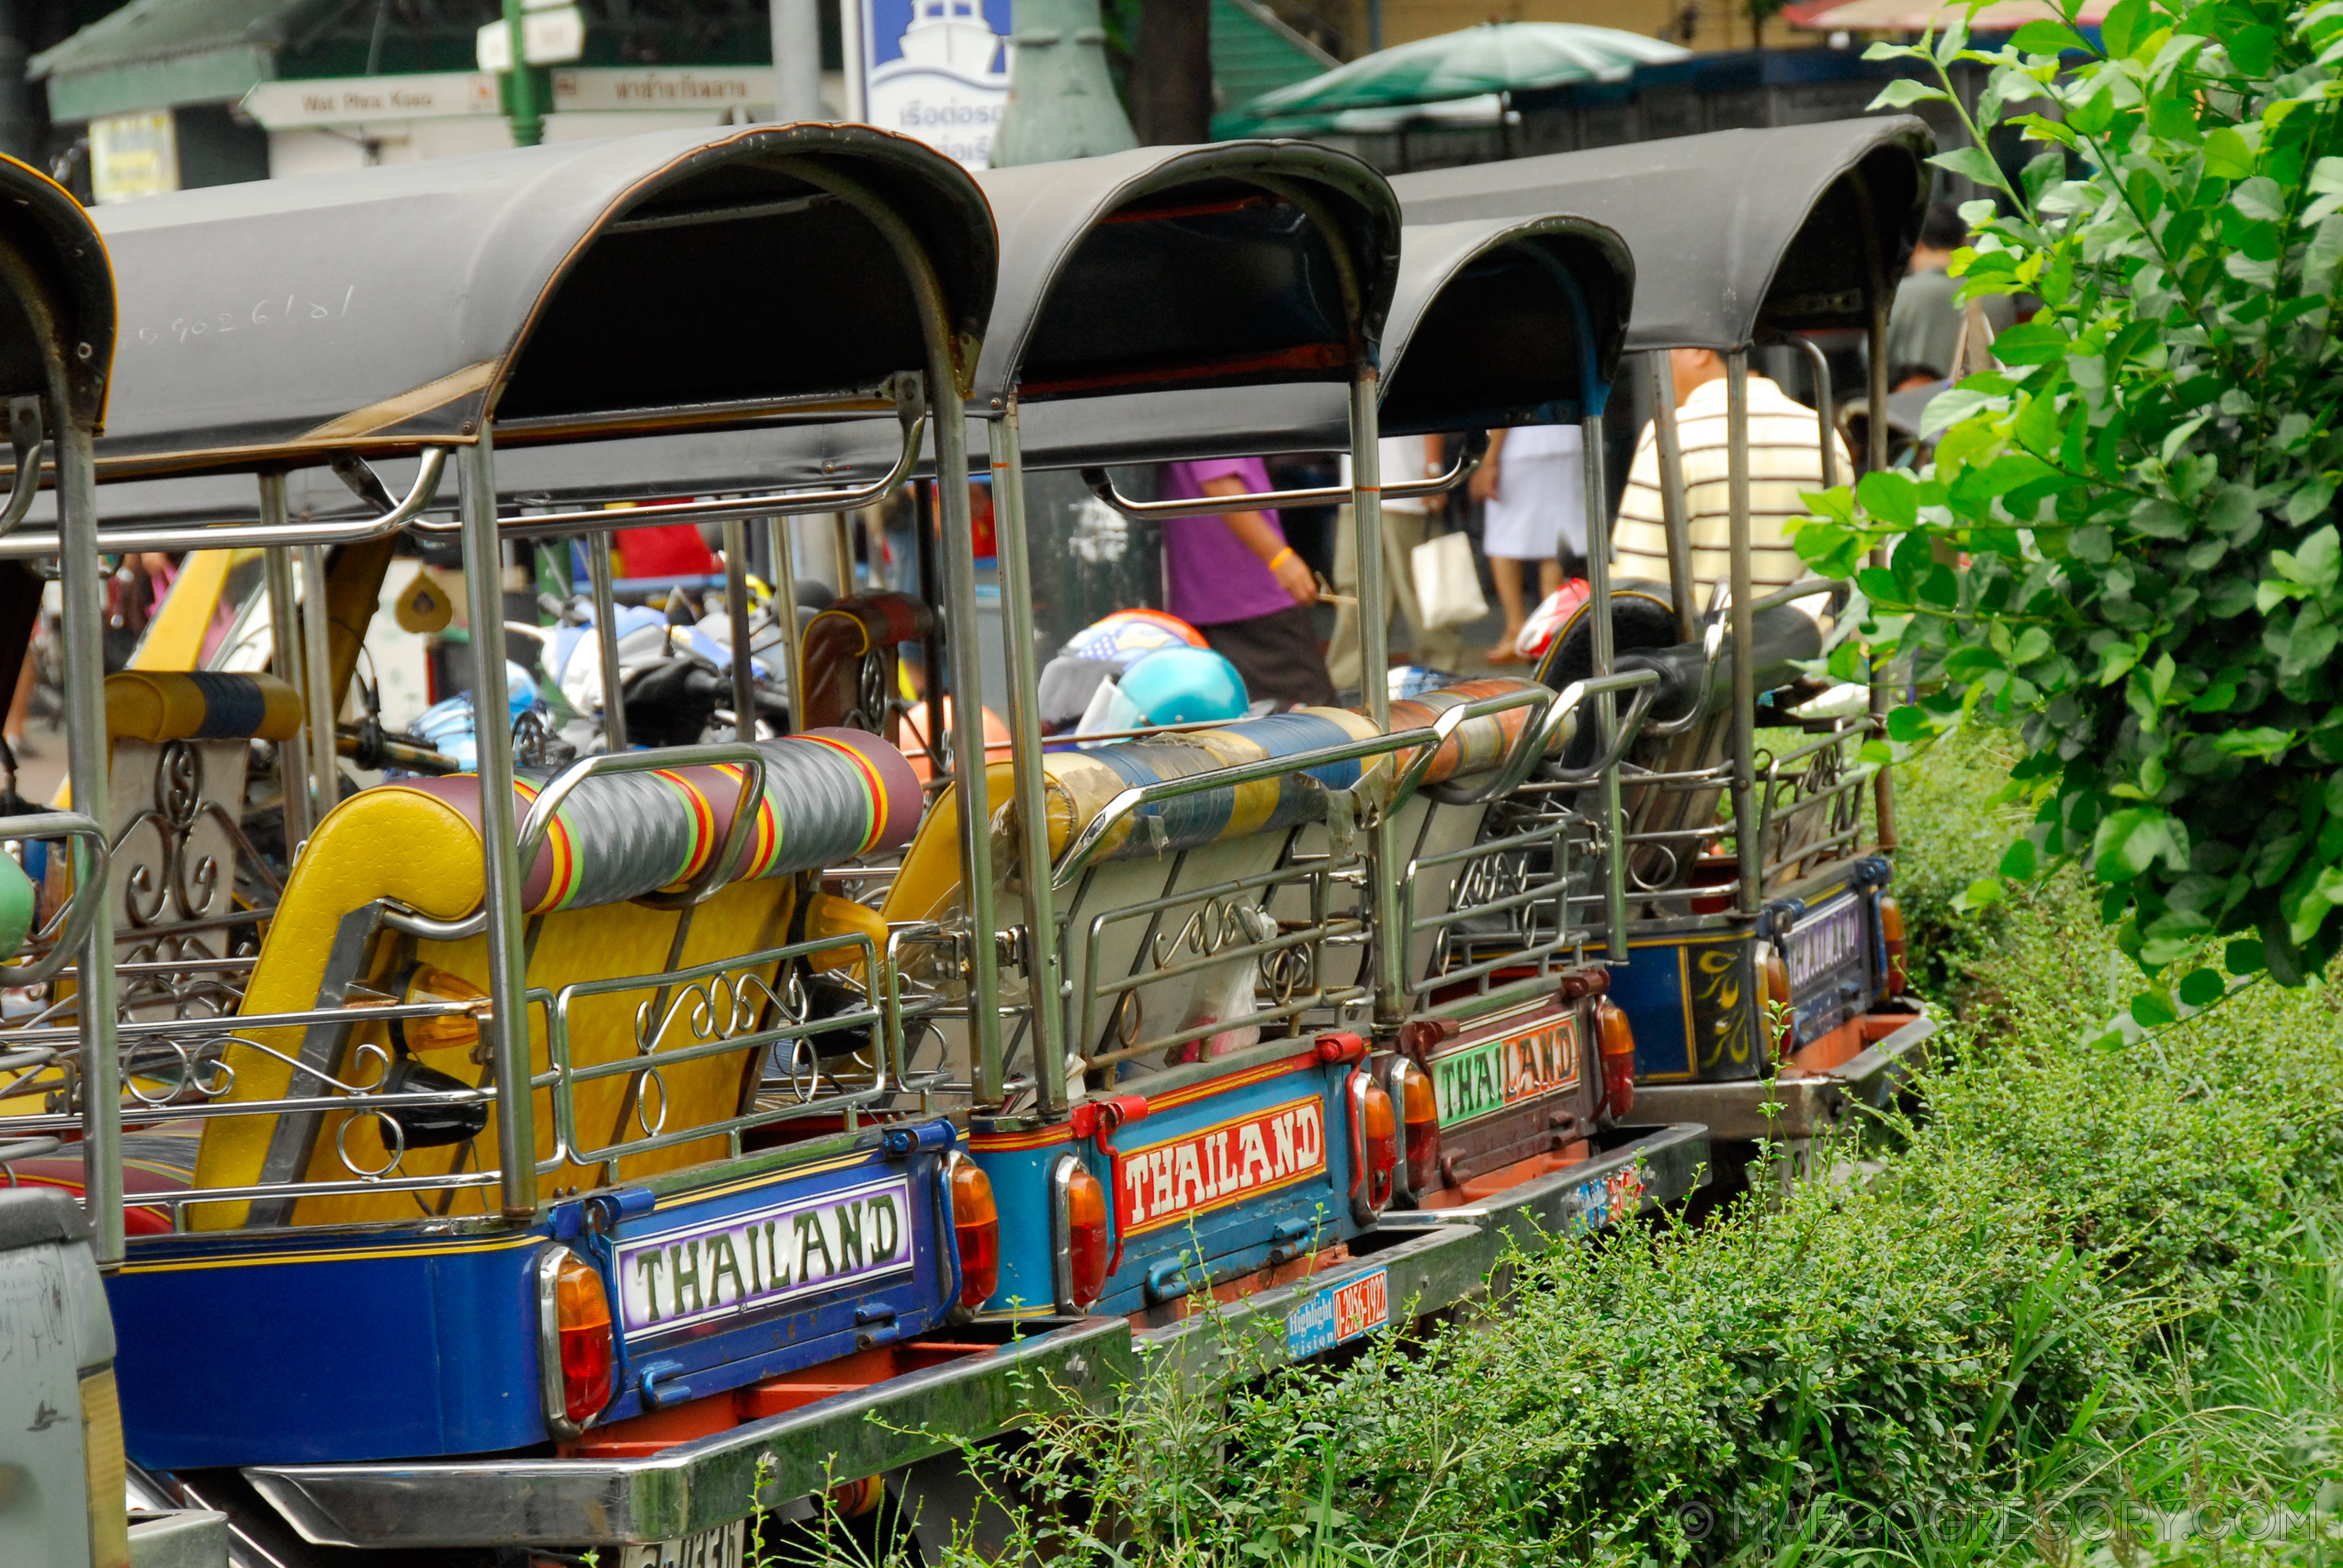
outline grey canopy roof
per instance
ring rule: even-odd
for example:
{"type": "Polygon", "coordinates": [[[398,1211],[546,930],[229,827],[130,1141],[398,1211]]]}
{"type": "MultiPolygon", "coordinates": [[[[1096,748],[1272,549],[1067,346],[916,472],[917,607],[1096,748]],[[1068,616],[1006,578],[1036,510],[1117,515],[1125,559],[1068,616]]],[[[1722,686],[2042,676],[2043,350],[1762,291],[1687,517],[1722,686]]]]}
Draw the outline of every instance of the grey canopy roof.
{"type": "MultiPolygon", "coordinates": [[[[1210,407],[1276,407],[1299,394],[1333,410],[1339,445],[1351,364],[1382,333],[1401,268],[1398,209],[1382,176],[1359,160],[1312,142],[1259,141],[1189,148],[1149,147],[1104,157],[993,171],[976,176],[1000,224],[1000,288],[968,334],[983,341],[973,378],[972,407],[981,415],[1015,389],[1038,429],[1069,411],[1130,400],[1118,389],[1175,387],[1151,397],[1196,400],[1210,407]]],[[[516,446],[504,421],[510,399],[498,408],[498,488],[510,501],[619,499],[831,483],[880,475],[901,450],[894,418],[807,420],[763,430],[704,428],[695,433],[528,448],[516,446]]],[[[250,514],[249,481],[190,479],[107,486],[100,508],[107,519],[205,520],[250,514]]],[[[289,475],[288,503],[295,517],[346,515],[360,506],[332,476],[314,467],[289,475]]],[[[782,303],[806,327],[853,329],[866,292],[843,288],[827,294],[804,289],[782,303]]],[[[396,493],[412,466],[393,458],[378,465],[396,493]]]]}
{"type": "Polygon", "coordinates": [[[108,370],[114,356],[116,322],[114,286],[105,247],[80,204],[48,177],[13,158],[0,157],[0,398],[48,391],[45,360],[51,351],[61,355],[71,417],[94,428],[105,418],[108,370]],[[54,348],[40,343],[40,315],[48,317],[54,348]],[[22,263],[24,276],[14,276],[10,256],[22,263]],[[28,288],[38,296],[28,304],[19,295],[28,288]]]}
{"type": "MultiPolygon", "coordinates": [[[[1562,217],[1447,224],[1406,230],[1383,338],[1385,427],[1397,434],[1575,419],[1606,388],[1619,352],[1635,288],[1635,268],[1619,237],[1596,223],[1562,217]]],[[[1024,460],[1036,470],[1245,453],[1334,450],[1349,445],[1347,385],[1289,368],[1279,380],[1038,400],[1021,410],[1024,460]]],[[[892,426],[866,421],[761,432],[718,432],[508,455],[499,460],[499,491],[522,502],[610,500],[821,483],[843,473],[878,474],[897,452],[892,426]]],[[[1004,276],[1017,270],[1018,228],[1006,199],[995,201],[1002,216],[1004,276]]],[[[990,364],[1006,332],[998,316],[985,350],[990,364]]],[[[971,449],[980,451],[983,433],[971,424],[971,449]]]]}
{"type": "Polygon", "coordinates": [[[1221,387],[1315,378],[1341,381],[1381,333],[1399,265],[1398,213],[1387,182],[1363,161],[1311,142],[1239,141],[1194,147],[1146,147],[1101,157],[987,171],[978,177],[1001,226],[1002,277],[978,369],[974,400],[983,410],[1014,390],[1024,400],[1092,396],[1145,387],[1221,387]]]}
{"type": "Polygon", "coordinates": [[[828,396],[877,407],[880,383],[926,362],[911,276],[884,230],[897,223],[939,279],[964,379],[991,304],[997,252],[985,198],[956,164],[920,143],[863,126],[793,125],[669,132],[164,195],[106,210],[101,222],[118,267],[124,332],[112,419],[97,453],[102,476],[314,464],[343,451],[379,456],[477,439],[486,417],[500,444],[572,439],[617,425],[692,427],[786,417],[783,403],[828,396]]]}
{"type": "Polygon", "coordinates": [[[1779,330],[1864,325],[1873,243],[1887,281],[1901,276],[1928,200],[1932,135],[1915,117],[1892,116],[1774,129],[1733,130],[1398,176],[1392,183],[1410,225],[1565,211],[1604,223],[1623,237],[1636,257],[1640,280],[1625,346],[1634,350],[1684,346],[1729,350],[1753,342],[1760,326],[1779,330]]]}

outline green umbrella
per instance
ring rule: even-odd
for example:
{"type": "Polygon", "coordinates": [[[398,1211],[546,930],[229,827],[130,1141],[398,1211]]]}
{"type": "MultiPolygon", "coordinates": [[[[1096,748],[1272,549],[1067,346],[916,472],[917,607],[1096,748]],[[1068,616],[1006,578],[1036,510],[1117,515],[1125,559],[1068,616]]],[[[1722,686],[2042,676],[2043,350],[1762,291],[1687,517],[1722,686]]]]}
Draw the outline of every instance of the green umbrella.
{"type": "Polygon", "coordinates": [[[1554,23],[1490,23],[1387,49],[1309,79],[1264,94],[1242,107],[1241,117],[1253,121],[1279,120],[1358,109],[1432,103],[1588,81],[1622,80],[1637,65],[1685,59],[1691,51],[1625,30],[1586,25],[1554,23]]]}

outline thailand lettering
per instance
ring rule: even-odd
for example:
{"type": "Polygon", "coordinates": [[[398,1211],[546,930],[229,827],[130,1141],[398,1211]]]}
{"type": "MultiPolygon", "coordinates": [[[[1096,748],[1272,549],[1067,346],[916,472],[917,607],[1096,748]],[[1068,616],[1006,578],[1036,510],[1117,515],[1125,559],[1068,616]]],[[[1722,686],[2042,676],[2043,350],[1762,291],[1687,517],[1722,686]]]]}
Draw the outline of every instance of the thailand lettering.
{"type": "Polygon", "coordinates": [[[900,1179],[815,1199],[765,1207],[721,1221],[623,1241],[617,1251],[621,1313],[626,1334],[659,1334],[824,1292],[846,1281],[866,1281],[909,1270],[913,1264],[907,1217],[911,1213],[908,1181],[900,1179]]]}
{"type": "Polygon", "coordinates": [[[1803,919],[1792,931],[1789,942],[1788,966],[1794,989],[1804,987],[1808,982],[1859,960],[1862,925],[1859,905],[1852,897],[1846,897],[1803,919]]]}
{"type": "Polygon", "coordinates": [[[1325,1170],[1325,1132],[1322,1102],[1314,1096],[1144,1149],[1124,1151],[1116,1195],[1118,1229],[1125,1235],[1149,1230],[1219,1207],[1251,1194],[1292,1184],[1325,1170]]]}
{"type": "Polygon", "coordinates": [[[1543,1018],[1531,1027],[1510,1035],[1480,1041],[1430,1060],[1440,1123],[1444,1128],[1575,1086],[1579,1080],[1576,1015],[1565,1013],[1543,1018]]]}

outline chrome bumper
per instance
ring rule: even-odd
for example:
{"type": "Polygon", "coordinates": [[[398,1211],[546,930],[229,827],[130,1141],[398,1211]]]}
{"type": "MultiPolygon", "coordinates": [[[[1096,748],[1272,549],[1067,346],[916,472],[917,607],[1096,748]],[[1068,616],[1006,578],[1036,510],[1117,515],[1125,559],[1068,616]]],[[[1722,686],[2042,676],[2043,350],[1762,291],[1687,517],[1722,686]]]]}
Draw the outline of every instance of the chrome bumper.
{"type": "Polygon", "coordinates": [[[1726,1083],[1636,1085],[1634,1111],[1637,1122],[1699,1122],[1717,1139],[1748,1140],[1811,1137],[1829,1132],[1853,1115],[1857,1105],[1884,1108],[1917,1069],[1921,1046],[1937,1031],[1934,1017],[1923,1010],[1910,1021],[1831,1073],[1726,1083]]]}
{"type": "Polygon", "coordinates": [[[907,1465],[968,1439],[1007,1430],[1036,1413],[1100,1400],[1133,1375],[1130,1325],[1122,1318],[1092,1318],[1029,1337],[985,1356],[907,1374],[642,1458],[627,1460],[535,1459],[252,1467],[244,1476],[303,1538],[316,1544],[355,1547],[445,1548],[488,1545],[579,1547],[675,1540],[741,1518],[756,1505],[775,1508],[833,1484],[907,1465]]]}
{"type": "Polygon", "coordinates": [[[1534,1251],[1556,1236],[1602,1230],[1629,1218],[1681,1201],[1707,1180],[1709,1129],[1694,1122],[1659,1128],[1578,1165],[1505,1190],[1478,1204],[1430,1211],[1393,1211],[1382,1216],[1381,1228],[1403,1229],[1470,1224],[1486,1239],[1484,1272],[1494,1264],[1507,1239],[1534,1251]]]}

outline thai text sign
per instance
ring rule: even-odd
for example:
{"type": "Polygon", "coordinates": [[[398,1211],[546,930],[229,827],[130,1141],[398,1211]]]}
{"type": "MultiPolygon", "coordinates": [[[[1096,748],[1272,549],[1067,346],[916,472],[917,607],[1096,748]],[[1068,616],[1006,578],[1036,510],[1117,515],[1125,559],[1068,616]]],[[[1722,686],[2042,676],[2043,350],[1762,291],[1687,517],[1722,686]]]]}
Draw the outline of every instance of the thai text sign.
{"type": "Polygon", "coordinates": [[[1285,1187],[1323,1172],[1326,1163],[1323,1100],[1314,1096],[1256,1112],[1146,1148],[1122,1152],[1115,1200],[1118,1232],[1126,1235],[1159,1228],[1268,1190],[1285,1187]]]}
{"type": "Polygon", "coordinates": [[[913,1261],[910,1234],[911,1191],[908,1179],[900,1178],[851,1190],[764,1206],[732,1216],[619,1242],[617,1253],[622,1326],[627,1335],[662,1333],[830,1291],[844,1283],[868,1281],[910,1270],[913,1261]]]}

